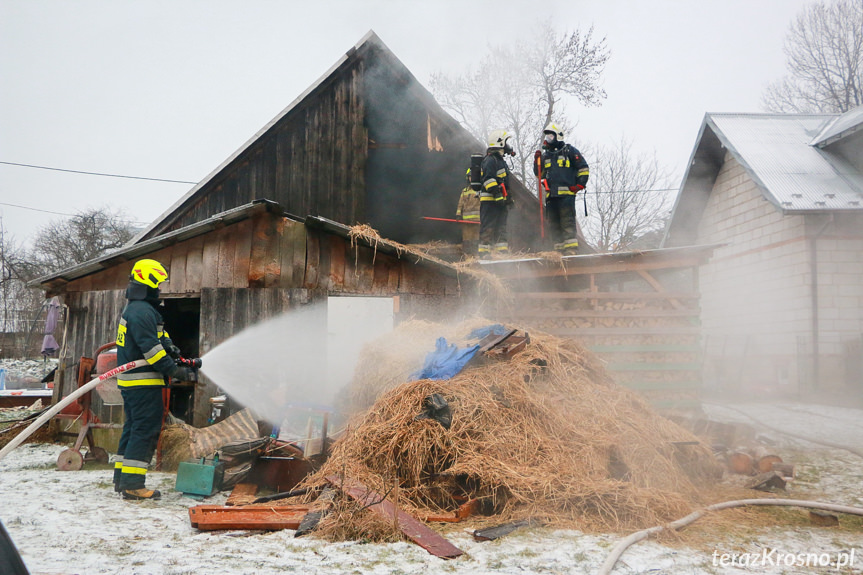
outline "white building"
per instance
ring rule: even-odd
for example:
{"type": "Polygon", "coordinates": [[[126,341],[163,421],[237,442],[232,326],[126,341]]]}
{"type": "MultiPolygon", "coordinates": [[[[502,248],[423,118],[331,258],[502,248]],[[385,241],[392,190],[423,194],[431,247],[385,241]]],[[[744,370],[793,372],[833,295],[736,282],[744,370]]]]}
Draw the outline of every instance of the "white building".
{"type": "Polygon", "coordinates": [[[800,393],[832,390],[863,391],[863,354],[860,347],[863,330],[863,106],[841,115],[741,114],[706,114],[666,232],[663,247],[720,243],[711,260],[700,268],[705,384],[709,388],[757,395],[760,391],[800,393]]]}

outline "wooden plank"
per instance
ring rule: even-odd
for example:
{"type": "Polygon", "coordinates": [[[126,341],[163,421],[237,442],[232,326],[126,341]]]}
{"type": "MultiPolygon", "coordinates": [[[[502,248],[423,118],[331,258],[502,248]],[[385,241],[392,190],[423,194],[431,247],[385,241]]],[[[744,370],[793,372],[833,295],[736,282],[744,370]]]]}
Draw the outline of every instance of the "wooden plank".
{"type": "Polygon", "coordinates": [[[594,345],[588,346],[589,350],[595,353],[639,353],[662,352],[678,352],[701,353],[701,346],[693,344],[647,344],[645,345],[594,345]]]}
{"type": "MultiPolygon", "coordinates": [[[[657,280],[645,270],[639,270],[637,273],[649,284],[659,293],[665,293],[665,287],[657,280]]],[[[668,299],[674,307],[680,309],[684,309],[685,307],[681,302],[673,298],[668,299]]]]}
{"type": "Polygon", "coordinates": [[[515,310],[505,316],[511,318],[525,319],[536,318],[653,318],[686,317],[699,318],[700,310],[696,308],[664,310],[645,308],[622,310],[532,310],[527,309],[515,310]]]}
{"type": "Polygon", "coordinates": [[[234,260],[237,250],[237,245],[238,239],[231,228],[223,228],[219,234],[219,249],[217,267],[217,287],[233,287],[234,277],[234,260]]]}
{"type": "Polygon", "coordinates": [[[259,488],[258,484],[252,483],[237,483],[233,489],[225,504],[227,506],[246,505],[253,502],[256,498],[256,494],[259,488]]]}
{"type": "Polygon", "coordinates": [[[701,327],[639,327],[637,328],[584,328],[562,329],[546,329],[547,332],[556,335],[568,337],[591,336],[618,335],[637,335],[641,336],[664,335],[700,335],[701,331],[701,327]]]}
{"type": "Polygon", "coordinates": [[[519,292],[515,294],[516,299],[571,299],[612,300],[671,299],[683,300],[690,299],[700,299],[699,293],[679,292],[666,292],[662,293],[654,292],[519,292]]]}
{"type": "Polygon", "coordinates": [[[307,231],[305,225],[301,223],[293,223],[291,227],[292,241],[293,246],[292,277],[291,287],[297,288],[303,286],[306,270],[307,246],[307,231]]]}
{"type": "Polygon", "coordinates": [[[281,218],[275,218],[266,212],[255,217],[253,221],[253,233],[248,280],[250,288],[264,288],[278,285],[280,262],[280,232],[279,227],[282,222],[281,218]]]}
{"type": "Polygon", "coordinates": [[[334,476],[327,476],[326,480],[335,487],[365,506],[370,511],[388,520],[396,520],[403,533],[416,543],[434,555],[443,558],[456,558],[464,553],[442,536],[429,528],[415,518],[397,508],[383,496],[365,486],[360,481],[334,476]]]}
{"type": "Polygon", "coordinates": [[[320,236],[317,231],[308,231],[306,237],[306,262],[303,286],[307,289],[313,289],[320,287],[321,265],[321,247],[320,236]]]}
{"type": "Polygon", "coordinates": [[[677,363],[631,362],[629,363],[610,363],[606,365],[606,369],[612,371],[701,371],[701,365],[697,363],[677,363]]]}
{"type": "Polygon", "coordinates": [[[207,235],[206,234],[202,251],[202,265],[201,284],[202,292],[204,288],[216,288],[218,283],[219,249],[221,230],[207,235]]]}
{"type": "Polygon", "coordinates": [[[610,262],[600,264],[596,263],[586,264],[578,259],[569,261],[564,260],[562,264],[544,265],[537,263],[523,265],[518,263],[508,264],[499,264],[495,266],[495,275],[506,279],[567,276],[584,276],[592,274],[603,275],[612,273],[637,272],[648,270],[661,270],[683,268],[687,268],[700,265],[699,258],[690,257],[673,260],[627,261],[610,262]]]}
{"type": "Polygon", "coordinates": [[[700,387],[702,383],[695,381],[684,381],[678,382],[658,381],[654,382],[644,381],[638,381],[634,382],[619,382],[619,385],[630,389],[645,390],[693,390],[700,387]]]}
{"type": "Polygon", "coordinates": [[[184,243],[180,243],[174,246],[172,257],[169,263],[169,277],[166,288],[161,290],[163,293],[180,294],[185,292],[186,288],[186,263],[188,250],[188,246],[184,243]]]}
{"type": "Polygon", "coordinates": [[[198,505],[189,508],[189,514],[191,526],[200,530],[253,529],[273,530],[290,529],[297,529],[302,519],[309,511],[310,507],[305,505],[265,506],[261,507],[241,506],[198,505]]]}
{"type": "Polygon", "coordinates": [[[200,292],[203,273],[203,258],[204,236],[197,236],[187,241],[186,270],[186,279],[185,283],[187,292],[200,292]]]}
{"type": "Polygon", "coordinates": [[[328,235],[329,268],[327,286],[330,291],[344,291],[345,287],[346,251],[347,241],[340,237],[335,235],[328,235]]]}
{"type": "Polygon", "coordinates": [[[249,288],[250,263],[254,226],[252,220],[246,219],[232,226],[233,231],[231,235],[236,238],[234,257],[232,264],[233,266],[233,278],[231,282],[231,287],[240,288],[249,288]]]}

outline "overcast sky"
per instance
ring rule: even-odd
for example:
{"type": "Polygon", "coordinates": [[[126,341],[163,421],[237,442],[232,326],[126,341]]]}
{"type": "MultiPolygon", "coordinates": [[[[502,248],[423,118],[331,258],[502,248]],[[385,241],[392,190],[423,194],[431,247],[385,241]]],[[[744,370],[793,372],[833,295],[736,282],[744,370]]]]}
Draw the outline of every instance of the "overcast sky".
{"type": "MultiPolygon", "coordinates": [[[[783,42],[791,21],[808,0],[613,0],[521,1],[428,0],[230,1],[124,1],[0,0],[0,161],[73,170],[196,182],[207,175],[322,75],[371,29],[426,87],[431,72],[460,73],[486,53],[488,45],[524,37],[526,27],[550,16],[560,32],[594,26],[596,38],[605,36],[612,55],[602,79],[608,99],[599,108],[568,107],[580,142],[608,145],[626,136],[638,151],[653,152],[679,183],[705,112],[760,112],[763,87],[784,74],[783,42]]],[[[186,192],[192,185],[92,176],[0,164],[0,214],[5,232],[21,243],[49,221],[88,207],[122,209],[142,224],[154,220],[186,192]]]]}

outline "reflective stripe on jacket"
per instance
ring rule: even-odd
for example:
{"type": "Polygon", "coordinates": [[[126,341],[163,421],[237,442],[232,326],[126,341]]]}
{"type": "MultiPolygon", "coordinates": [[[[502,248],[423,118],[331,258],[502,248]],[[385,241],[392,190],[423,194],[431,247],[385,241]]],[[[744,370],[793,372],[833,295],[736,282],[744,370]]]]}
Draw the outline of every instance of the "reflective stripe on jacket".
{"type": "Polygon", "coordinates": [[[118,374],[118,386],[123,387],[165,385],[165,377],[172,373],[176,367],[174,360],[167,354],[165,343],[170,342],[167,333],[164,329],[161,315],[151,304],[141,300],[132,300],[127,303],[119,323],[116,342],[118,366],[141,359],[146,359],[149,365],[140,367],[118,374]]]}

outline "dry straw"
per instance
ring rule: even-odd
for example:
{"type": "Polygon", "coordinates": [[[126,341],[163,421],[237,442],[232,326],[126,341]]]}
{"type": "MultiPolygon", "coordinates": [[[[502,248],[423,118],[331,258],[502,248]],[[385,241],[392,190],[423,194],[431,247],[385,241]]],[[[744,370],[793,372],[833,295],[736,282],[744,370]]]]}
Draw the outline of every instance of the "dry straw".
{"type": "MultiPolygon", "coordinates": [[[[529,345],[509,361],[478,357],[452,379],[407,381],[409,374],[418,368],[439,335],[451,342],[467,344],[466,335],[478,325],[490,323],[475,319],[453,328],[426,322],[408,322],[366,349],[345,399],[358,412],[322,469],[303,483],[318,490],[326,485],[325,477],[334,475],[357,479],[416,516],[453,511],[465,497],[481,499],[485,513],[494,513],[496,521],[529,518],[551,524],[588,530],[640,529],[686,515],[699,500],[698,493],[722,473],[712,454],[694,435],[657,413],[635,393],[613,383],[599,360],[576,342],[531,332],[529,345]],[[433,393],[443,394],[452,409],[452,426],[448,430],[432,419],[416,420],[424,398],[433,393]]],[[[380,529],[366,531],[369,513],[357,513],[361,506],[342,504],[338,514],[325,521],[325,534],[338,538],[365,532],[368,538],[381,538],[380,529]]]]}

